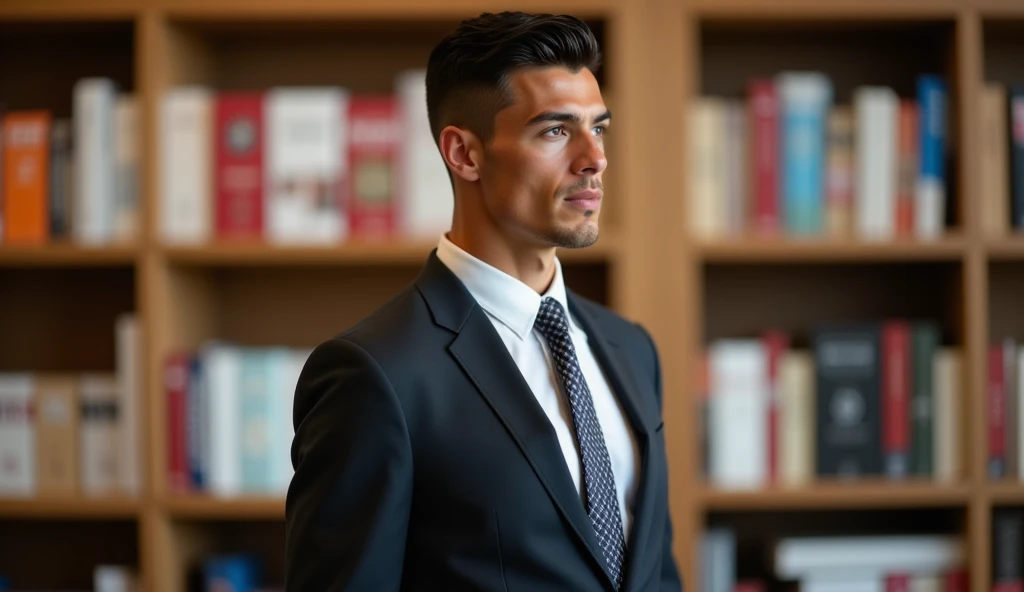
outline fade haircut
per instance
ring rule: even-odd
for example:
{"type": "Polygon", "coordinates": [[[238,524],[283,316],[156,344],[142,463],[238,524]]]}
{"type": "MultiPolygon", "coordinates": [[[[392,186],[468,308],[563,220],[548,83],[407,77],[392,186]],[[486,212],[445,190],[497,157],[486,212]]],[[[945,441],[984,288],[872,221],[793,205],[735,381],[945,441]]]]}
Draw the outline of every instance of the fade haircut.
{"type": "Polygon", "coordinates": [[[473,132],[482,142],[487,143],[492,138],[495,115],[514,101],[508,79],[517,68],[561,66],[575,73],[585,67],[596,74],[602,59],[599,45],[590,27],[573,16],[543,14],[535,15],[519,12],[502,12],[497,14],[487,13],[464,21],[435,47],[429,58],[426,77],[426,95],[428,116],[435,143],[446,126],[453,125],[473,132]]]}

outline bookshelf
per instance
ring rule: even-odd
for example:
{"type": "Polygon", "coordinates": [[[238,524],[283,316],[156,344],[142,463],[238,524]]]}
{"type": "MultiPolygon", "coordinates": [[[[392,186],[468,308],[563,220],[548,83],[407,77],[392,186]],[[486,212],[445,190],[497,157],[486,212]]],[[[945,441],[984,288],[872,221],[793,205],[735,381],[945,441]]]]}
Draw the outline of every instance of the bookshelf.
{"type": "MultiPolygon", "coordinates": [[[[742,567],[769,534],[807,532],[814,524],[869,533],[892,523],[907,529],[962,534],[969,543],[970,590],[990,590],[992,512],[996,507],[1024,505],[1024,483],[986,480],[985,346],[1005,332],[1023,339],[1024,238],[984,236],[981,223],[978,130],[973,118],[983,80],[1024,80],[1024,2],[1017,0],[650,0],[646,2],[525,0],[513,8],[576,13],[595,26],[607,54],[601,82],[617,119],[601,239],[591,250],[562,253],[568,285],[650,328],[662,355],[676,556],[690,590],[699,590],[700,534],[708,525],[725,524],[739,528],[742,567]],[[957,482],[819,482],[803,488],[739,492],[717,491],[704,483],[696,438],[693,359],[711,339],[782,327],[806,342],[808,328],[821,320],[925,315],[941,324],[943,342],[964,352],[963,475],[957,482]],[[948,78],[950,95],[949,212],[940,239],[881,242],[742,238],[698,239],[687,231],[686,133],[685,108],[705,92],[739,96],[750,75],[784,68],[816,68],[829,74],[843,103],[858,84],[888,84],[907,96],[919,71],[935,71],[948,78]]],[[[91,75],[109,76],[140,98],[142,145],[142,234],[137,244],[85,248],[67,242],[36,247],[0,246],[0,371],[87,372],[113,368],[114,318],[134,310],[142,322],[145,389],[141,408],[146,464],[144,491],[138,499],[0,499],[0,549],[19,548],[0,567],[27,589],[88,586],[90,564],[119,562],[137,566],[148,591],[184,592],[197,562],[207,553],[248,550],[266,553],[270,579],[282,577],[283,500],[253,496],[231,499],[172,493],[166,481],[166,416],[162,372],[167,354],[219,337],[248,345],[312,346],[367,313],[414,277],[433,241],[349,242],[330,248],[280,248],[258,243],[170,247],[157,240],[157,105],[166,88],[198,82],[222,90],[333,83],[360,91],[387,92],[396,70],[424,65],[429,47],[461,18],[479,12],[479,3],[459,0],[424,3],[411,0],[94,0],[13,0],[0,4],[0,56],[16,51],[19,58],[0,62],[0,99],[8,109],[44,108],[67,117],[74,80],[91,75]],[[38,556],[69,566],[62,581],[38,556]]]]}

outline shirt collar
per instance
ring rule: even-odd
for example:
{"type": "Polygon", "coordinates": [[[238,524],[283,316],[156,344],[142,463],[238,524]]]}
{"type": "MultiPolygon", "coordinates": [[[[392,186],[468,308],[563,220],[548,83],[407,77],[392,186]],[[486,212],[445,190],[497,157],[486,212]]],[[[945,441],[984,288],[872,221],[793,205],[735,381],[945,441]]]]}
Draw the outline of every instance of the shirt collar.
{"type": "Polygon", "coordinates": [[[559,260],[554,258],[555,270],[553,279],[547,291],[541,295],[521,281],[470,254],[453,243],[443,233],[437,248],[437,256],[463,283],[480,306],[515,333],[520,339],[524,339],[531,333],[543,298],[552,297],[560,303],[564,310],[568,314],[566,290],[559,260]]]}

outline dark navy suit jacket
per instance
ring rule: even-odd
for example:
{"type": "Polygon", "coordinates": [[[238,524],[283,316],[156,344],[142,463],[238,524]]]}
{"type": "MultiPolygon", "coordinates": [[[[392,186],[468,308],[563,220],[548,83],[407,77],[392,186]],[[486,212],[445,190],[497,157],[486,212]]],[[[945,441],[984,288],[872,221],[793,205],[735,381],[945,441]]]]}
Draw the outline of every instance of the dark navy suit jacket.
{"type": "MultiPolygon", "coordinates": [[[[415,283],[355,327],[316,347],[303,369],[295,392],[292,459],[295,470],[286,501],[287,556],[286,589],[290,592],[358,591],[375,592],[427,590],[517,592],[613,591],[613,587],[591,523],[572,480],[552,426],[485,313],[454,274],[432,253],[415,283]]],[[[676,592],[682,589],[671,549],[672,528],[668,512],[666,451],[661,414],[661,375],[656,347],[644,329],[569,291],[569,310],[586,332],[597,359],[624,408],[641,452],[634,524],[628,540],[623,592],[676,592]]]]}

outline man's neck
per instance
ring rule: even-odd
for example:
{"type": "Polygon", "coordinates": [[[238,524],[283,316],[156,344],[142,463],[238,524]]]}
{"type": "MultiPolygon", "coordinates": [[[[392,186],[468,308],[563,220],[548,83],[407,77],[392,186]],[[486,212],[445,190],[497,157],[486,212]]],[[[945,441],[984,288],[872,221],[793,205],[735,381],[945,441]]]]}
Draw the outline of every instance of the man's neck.
{"type": "Polygon", "coordinates": [[[554,278],[555,268],[555,248],[523,245],[514,245],[500,236],[480,237],[454,229],[445,235],[452,243],[478,259],[511,276],[516,278],[540,294],[546,292],[554,278]]]}

